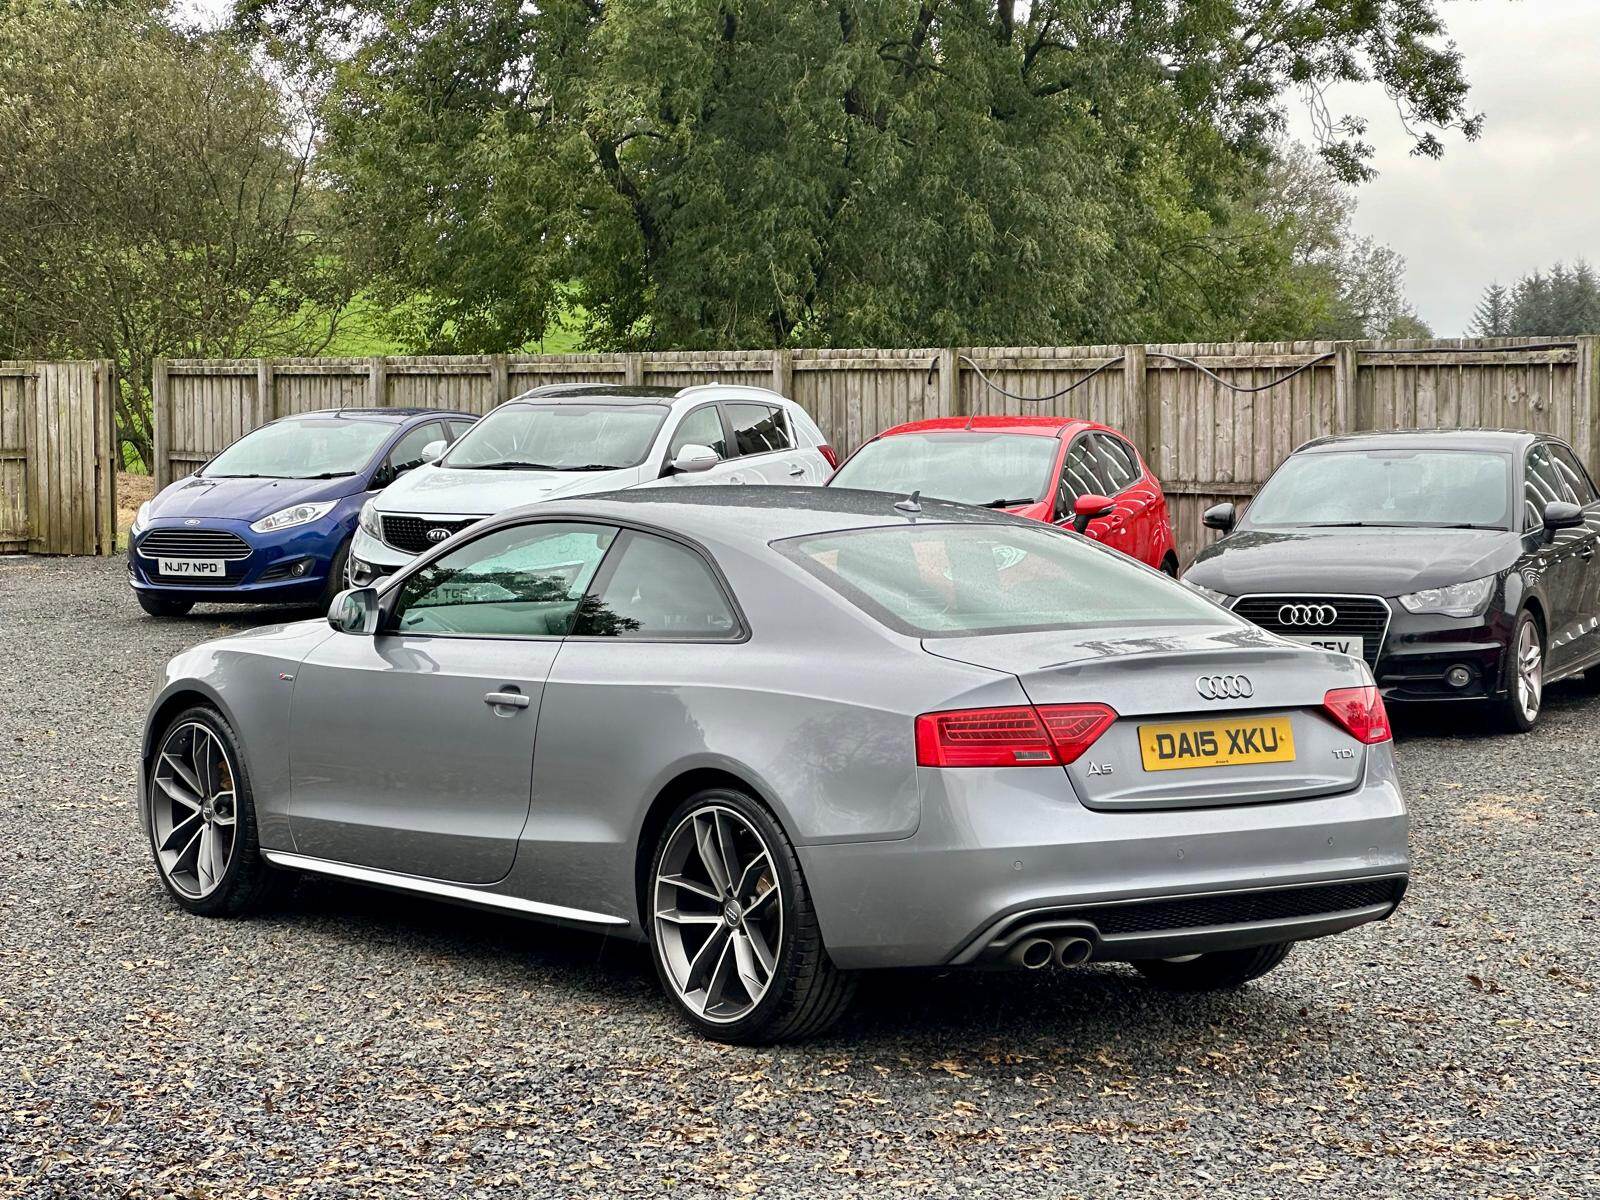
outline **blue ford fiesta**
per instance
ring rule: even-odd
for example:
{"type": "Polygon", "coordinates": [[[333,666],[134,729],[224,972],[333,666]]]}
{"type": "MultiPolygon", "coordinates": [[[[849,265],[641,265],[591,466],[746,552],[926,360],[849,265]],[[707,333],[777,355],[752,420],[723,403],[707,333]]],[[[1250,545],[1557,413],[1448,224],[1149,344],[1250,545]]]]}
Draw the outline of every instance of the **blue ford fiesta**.
{"type": "Polygon", "coordinates": [[[421,409],[343,409],[302,414],[271,422],[237,440],[192,475],[171,484],[140,508],[131,532],[128,562],[130,580],[141,608],[153,616],[180,616],[199,602],[311,604],[326,606],[343,586],[345,560],[362,505],[371,493],[437,456],[476,420],[469,414],[421,409]]]}

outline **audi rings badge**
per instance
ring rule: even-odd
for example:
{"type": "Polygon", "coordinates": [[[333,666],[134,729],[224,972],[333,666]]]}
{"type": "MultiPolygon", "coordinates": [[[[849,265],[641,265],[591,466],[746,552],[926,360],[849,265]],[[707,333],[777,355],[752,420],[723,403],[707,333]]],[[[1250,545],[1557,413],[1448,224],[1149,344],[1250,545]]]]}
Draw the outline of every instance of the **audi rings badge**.
{"type": "Polygon", "coordinates": [[[1325,627],[1333,625],[1338,618],[1338,611],[1334,606],[1327,604],[1284,604],[1278,610],[1277,616],[1280,624],[1288,626],[1315,627],[1325,627]]]}
{"type": "Polygon", "coordinates": [[[1199,677],[1196,681],[1197,692],[1205,699],[1212,700],[1249,698],[1253,696],[1253,686],[1249,678],[1243,675],[1213,675],[1199,677]]]}

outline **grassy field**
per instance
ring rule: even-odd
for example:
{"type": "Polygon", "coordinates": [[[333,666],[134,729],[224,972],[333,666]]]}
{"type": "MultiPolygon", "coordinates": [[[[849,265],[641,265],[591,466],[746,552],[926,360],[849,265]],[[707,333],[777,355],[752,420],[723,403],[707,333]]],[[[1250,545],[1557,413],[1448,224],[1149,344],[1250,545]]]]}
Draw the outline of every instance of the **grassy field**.
{"type": "MultiPolygon", "coordinates": [[[[355,357],[385,355],[404,355],[415,351],[396,340],[392,332],[385,327],[386,310],[368,296],[358,296],[342,316],[337,334],[322,354],[331,357],[355,357]]],[[[579,315],[575,312],[565,315],[558,328],[552,329],[544,339],[516,348],[519,353],[570,353],[579,350],[579,315]]]]}

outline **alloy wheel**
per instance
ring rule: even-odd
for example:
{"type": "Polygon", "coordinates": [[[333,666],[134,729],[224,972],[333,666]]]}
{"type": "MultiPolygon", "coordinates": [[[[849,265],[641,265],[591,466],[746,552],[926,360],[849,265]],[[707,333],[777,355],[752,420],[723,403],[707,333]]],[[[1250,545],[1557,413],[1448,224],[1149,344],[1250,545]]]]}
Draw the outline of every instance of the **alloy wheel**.
{"type": "Polygon", "coordinates": [[[723,1023],[736,1021],[750,1013],[767,994],[774,977],[783,937],[783,903],[771,850],[760,833],[742,814],[725,805],[707,804],[686,815],[672,831],[659,860],[652,890],[655,939],[670,982],[682,1002],[704,1020],[723,1023]]]}
{"type": "Polygon", "coordinates": [[[237,815],[236,771],[228,750],[214,730],[195,720],[176,725],[163,740],[153,776],[151,803],[152,834],[159,866],[171,886],[184,896],[198,901],[214,892],[225,875],[236,845],[237,815]]]}
{"type": "Polygon", "coordinates": [[[1519,631],[1516,646],[1516,687],[1518,703],[1526,720],[1531,723],[1539,714],[1542,698],[1543,654],[1537,629],[1532,620],[1524,621],[1519,631]]]}

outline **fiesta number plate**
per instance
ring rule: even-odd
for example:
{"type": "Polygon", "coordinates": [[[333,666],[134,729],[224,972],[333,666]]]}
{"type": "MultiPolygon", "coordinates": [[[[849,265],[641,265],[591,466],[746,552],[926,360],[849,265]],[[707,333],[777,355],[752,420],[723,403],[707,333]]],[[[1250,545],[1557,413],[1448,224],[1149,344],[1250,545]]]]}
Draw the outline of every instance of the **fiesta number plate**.
{"type": "Polygon", "coordinates": [[[220,559],[177,559],[176,558],[158,558],[158,569],[163,576],[186,577],[202,577],[207,576],[220,577],[225,575],[225,562],[220,559]]]}
{"type": "Polygon", "coordinates": [[[1143,766],[1146,771],[1223,767],[1251,764],[1294,761],[1295,753],[1291,721],[1286,717],[1247,717],[1184,723],[1139,726],[1139,739],[1143,766]]]}

